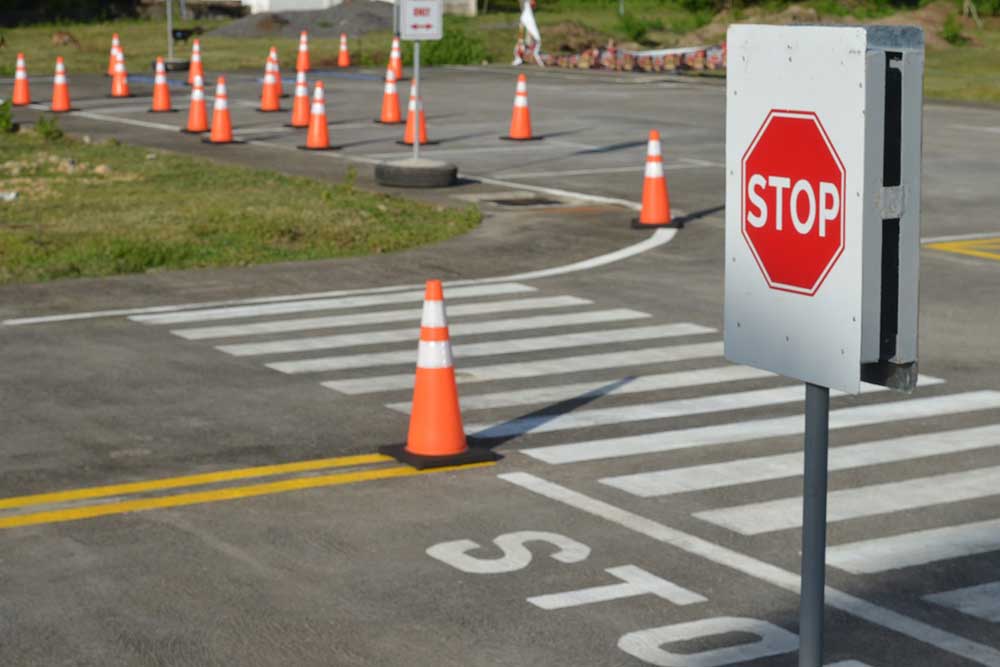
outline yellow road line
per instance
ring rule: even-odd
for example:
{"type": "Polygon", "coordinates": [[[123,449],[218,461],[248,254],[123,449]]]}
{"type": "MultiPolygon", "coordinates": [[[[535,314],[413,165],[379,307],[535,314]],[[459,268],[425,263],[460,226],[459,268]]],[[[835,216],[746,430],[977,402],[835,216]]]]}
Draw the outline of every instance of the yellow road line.
{"type": "Polygon", "coordinates": [[[1000,250],[1000,238],[987,238],[985,239],[980,239],[961,241],[944,242],[928,244],[926,247],[942,251],[965,255],[997,261],[1000,261],[1000,252],[989,252],[992,250],[1000,250]]]}
{"type": "Polygon", "coordinates": [[[379,463],[393,460],[391,457],[379,454],[362,455],[320,459],[199,474],[154,480],[94,487],[0,499],[0,509],[6,509],[34,505],[104,497],[202,485],[258,477],[379,463]]]}
{"type": "Polygon", "coordinates": [[[476,468],[493,465],[494,461],[419,470],[406,466],[396,466],[371,470],[341,473],[312,477],[305,477],[251,485],[110,503],[0,518],[0,529],[79,520],[109,515],[239,499],[306,489],[355,483],[380,479],[397,478],[476,468]]]}

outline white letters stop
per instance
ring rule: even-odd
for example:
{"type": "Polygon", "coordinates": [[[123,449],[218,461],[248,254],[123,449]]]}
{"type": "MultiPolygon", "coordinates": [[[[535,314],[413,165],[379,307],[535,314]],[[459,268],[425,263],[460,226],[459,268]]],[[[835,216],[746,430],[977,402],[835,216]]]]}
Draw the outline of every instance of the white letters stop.
{"type": "Polygon", "coordinates": [[[835,220],[839,212],[840,194],[835,184],[823,181],[819,182],[819,193],[815,191],[812,183],[805,179],[798,179],[793,186],[790,178],[783,176],[754,174],[749,177],[748,194],[752,207],[756,207],[756,212],[749,206],[747,210],[747,221],[756,228],[763,228],[770,220],[768,204],[760,192],[767,187],[774,189],[774,223],[776,231],[782,231],[786,208],[797,233],[804,235],[809,234],[815,225],[818,211],[819,226],[819,236],[825,238],[827,231],[827,222],[835,220]],[[804,197],[808,213],[804,219],[800,216],[799,205],[804,197]],[[786,192],[791,185],[790,193],[786,196],[786,192]]]}

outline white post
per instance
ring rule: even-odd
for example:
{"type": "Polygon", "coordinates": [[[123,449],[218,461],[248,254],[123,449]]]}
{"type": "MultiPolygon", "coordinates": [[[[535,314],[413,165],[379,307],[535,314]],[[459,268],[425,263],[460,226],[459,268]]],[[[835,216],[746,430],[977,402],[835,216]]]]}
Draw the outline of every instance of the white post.
{"type": "Polygon", "coordinates": [[[172,4],[172,0],[166,0],[167,39],[167,51],[168,61],[173,60],[174,55],[173,50],[173,25],[172,4]]]}

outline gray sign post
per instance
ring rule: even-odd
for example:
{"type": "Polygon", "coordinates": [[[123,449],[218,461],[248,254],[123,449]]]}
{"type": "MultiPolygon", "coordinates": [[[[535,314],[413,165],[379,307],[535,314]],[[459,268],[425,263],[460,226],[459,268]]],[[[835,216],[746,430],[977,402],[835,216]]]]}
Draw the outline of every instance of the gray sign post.
{"type": "Polygon", "coordinates": [[[800,608],[800,646],[799,667],[812,667],[821,665],[823,660],[823,640],[825,593],[826,510],[827,497],[829,413],[829,388],[806,383],[803,506],[800,608]]]}

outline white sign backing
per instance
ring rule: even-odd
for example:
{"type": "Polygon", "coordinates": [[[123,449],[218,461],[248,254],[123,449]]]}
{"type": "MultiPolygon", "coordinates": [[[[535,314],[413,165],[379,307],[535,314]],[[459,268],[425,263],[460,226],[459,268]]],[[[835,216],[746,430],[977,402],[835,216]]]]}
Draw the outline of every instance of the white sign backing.
{"type": "Polygon", "coordinates": [[[401,38],[410,41],[436,41],[442,39],[443,29],[443,0],[401,0],[399,25],[401,38]]]}

